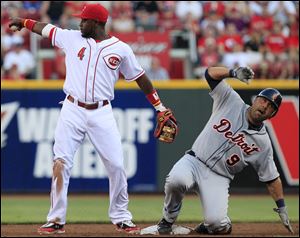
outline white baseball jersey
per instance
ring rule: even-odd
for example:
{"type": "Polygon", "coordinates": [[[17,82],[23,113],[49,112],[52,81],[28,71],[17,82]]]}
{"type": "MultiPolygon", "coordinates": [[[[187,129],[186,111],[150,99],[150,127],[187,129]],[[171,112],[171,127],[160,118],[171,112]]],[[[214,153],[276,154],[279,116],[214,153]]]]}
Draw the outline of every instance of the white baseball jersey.
{"type": "Polygon", "coordinates": [[[82,102],[92,102],[104,100],[114,100],[114,86],[120,75],[121,72],[127,81],[133,81],[145,73],[136,59],[131,48],[125,43],[114,37],[102,41],[98,44],[93,38],[83,38],[80,31],[62,29],[56,27],[51,37],[52,45],[60,48],[65,52],[66,58],[66,79],[64,85],[64,91],[66,94],[70,94],[82,102]]]}
{"type": "Polygon", "coordinates": [[[64,85],[64,91],[67,95],[71,95],[72,99],[68,96],[64,101],[55,132],[55,141],[53,149],[55,162],[63,161],[62,182],[58,181],[57,177],[53,176],[51,192],[51,206],[47,218],[47,222],[56,222],[60,224],[66,224],[67,200],[67,192],[75,153],[87,135],[98,153],[106,169],[109,179],[109,193],[110,197],[109,216],[113,224],[132,219],[132,215],[128,210],[128,205],[127,180],[123,162],[123,152],[120,133],[119,133],[112,109],[111,104],[106,102],[114,99],[114,86],[121,72],[127,81],[132,81],[144,74],[144,71],[138,63],[130,47],[115,37],[98,42],[91,38],[83,38],[80,31],[70,30],[64,30],[48,24],[42,31],[42,35],[50,38],[53,45],[63,49],[66,56],[65,60],[66,64],[66,79],[64,85]],[[94,108],[82,107],[83,103],[98,105],[94,108]],[[100,101],[100,103],[93,103],[100,101]]]}
{"type": "Polygon", "coordinates": [[[194,143],[192,149],[200,160],[206,164],[211,169],[215,172],[226,177],[233,179],[234,175],[250,164],[252,165],[258,174],[260,181],[264,182],[272,180],[279,176],[273,158],[273,153],[270,139],[264,125],[260,131],[253,130],[249,130],[249,125],[246,116],[246,112],[249,107],[233,89],[223,80],[215,88],[210,94],[214,101],[212,115],[204,128],[194,143]]]}

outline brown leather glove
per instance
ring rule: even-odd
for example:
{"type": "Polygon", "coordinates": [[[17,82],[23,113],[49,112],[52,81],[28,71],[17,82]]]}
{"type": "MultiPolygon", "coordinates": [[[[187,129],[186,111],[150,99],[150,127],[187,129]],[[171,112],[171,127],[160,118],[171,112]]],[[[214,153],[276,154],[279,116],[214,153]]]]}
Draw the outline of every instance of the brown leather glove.
{"type": "Polygon", "coordinates": [[[165,110],[167,111],[159,112],[157,114],[157,124],[154,132],[154,136],[160,140],[160,141],[168,143],[172,143],[178,133],[178,127],[177,122],[171,110],[169,109],[165,110]]]}

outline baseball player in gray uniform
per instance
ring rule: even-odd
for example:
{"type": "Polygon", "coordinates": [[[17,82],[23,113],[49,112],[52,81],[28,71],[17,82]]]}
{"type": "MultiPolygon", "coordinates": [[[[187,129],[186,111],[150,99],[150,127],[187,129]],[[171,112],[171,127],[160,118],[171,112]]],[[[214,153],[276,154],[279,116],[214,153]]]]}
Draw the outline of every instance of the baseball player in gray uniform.
{"type": "Polygon", "coordinates": [[[282,99],[281,94],[275,89],[269,88],[262,91],[256,96],[252,106],[247,105],[241,98],[223,79],[230,77],[236,78],[246,83],[255,76],[253,72],[249,67],[241,67],[230,70],[224,67],[211,67],[206,70],[205,77],[211,89],[210,95],[213,99],[213,106],[212,115],[203,130],[197,138],[191,148],[173,167],[167,176],[165,184],[165,195],[163,213],[163,217],[157,226],[158,232],[163,235],[172,232],[172,226],[179,214],[184,196],[187,191],[193,191],[198,194],[202,203],[204,214],[204,221],[195,228],[196,232],[203,234],[230,234],[232,229],[231,221],[227,215],[230,183],[236,173],[241,172],[247,165],[252,165],[258,175],[260,181],[266,183],[269,192],[278,206],[274,209],[279,215],[284,226],[293,234],[293,231],[289,221],[288,215],[284,200],[282,184],[275,164],[273,160],[273,153],[271,143],[263,121],[276,115],[282,99]]]}

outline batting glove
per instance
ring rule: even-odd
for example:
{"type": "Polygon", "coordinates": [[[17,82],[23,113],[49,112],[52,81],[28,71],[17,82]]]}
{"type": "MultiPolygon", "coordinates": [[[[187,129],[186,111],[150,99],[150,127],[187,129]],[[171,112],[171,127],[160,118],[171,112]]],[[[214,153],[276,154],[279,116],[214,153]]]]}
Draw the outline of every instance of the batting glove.
{"type": "Polygon", "coordinates": [[[287,208],[286,206],[278,208],[273,208],[274,211],[279,214],[279,216],[284,226],[293,234],[294,232],[292,228],[288,217],[287,208]]]}
{"type": "Polygon", "coordinates": [[[250,80],[254,78],[254,74],[253,70],[249,67],[239,67],[235,69],[231,69],[229,74],[231,75],[229,76],[236,78],[245,83],[249,84],[250,80]]]}

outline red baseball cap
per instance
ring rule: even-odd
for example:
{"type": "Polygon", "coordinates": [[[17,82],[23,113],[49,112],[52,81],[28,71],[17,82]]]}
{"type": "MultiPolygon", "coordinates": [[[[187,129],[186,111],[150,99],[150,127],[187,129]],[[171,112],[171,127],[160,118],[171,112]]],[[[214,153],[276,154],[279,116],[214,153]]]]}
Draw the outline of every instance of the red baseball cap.
{"type": "Polygon", "coordinates": [[[82,19],[89,19],[96,20],[100,22],[107,22],[109,12],[108,14],[108,12],[106,8],[105,8],[100,4],[86,4],[82,10],[83,11],[79,14],[72,14],[72,16],[81,18],[82,19]]]}

